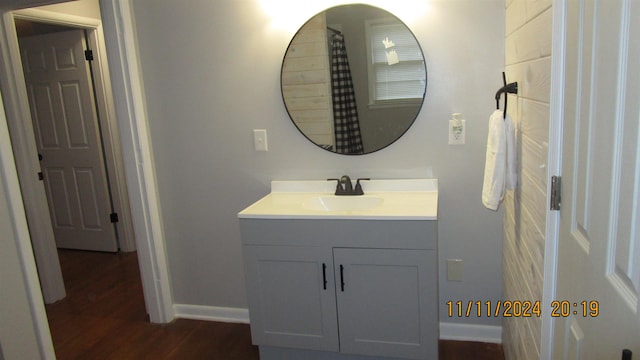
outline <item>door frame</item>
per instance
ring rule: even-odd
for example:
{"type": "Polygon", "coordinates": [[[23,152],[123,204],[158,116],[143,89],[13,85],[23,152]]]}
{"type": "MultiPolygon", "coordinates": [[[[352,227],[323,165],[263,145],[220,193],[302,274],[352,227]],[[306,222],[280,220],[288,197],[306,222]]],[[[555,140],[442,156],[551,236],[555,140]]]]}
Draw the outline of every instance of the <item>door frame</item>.
{"type": "Polygon", "coordinates": [[[152,323],[169,323],[176,317],[171,290],[167,257],[166,253],[163,222],[147,116],[142,77],[138,56],[132,0],[99,0],[102,19],[104,26],[105,49],[110,61],[111,78],[115,108],[121,140],[123,158],[135,232],[135,236],[146,306],[152,323]]]}
{"type": "MultiPolygon", "coordinates": [[[[551,65],[550,111],[547,168],[548,181],[546,194],[548,200],[550,196],[552,183],[550,179],[553,175],[560,176],[562,171],[562,151],[564,100],[566,37],[566,12],[567,0],[552,0],[552,42],[551,65]]],[[[552,211],[548,205],[546,213],[543,286],[541,340],[540,359],[553,359],[554,337],[554,326],[555,318],[550,316],[551,312],[551,302],[556,300],[558,252],[558,245],[560,237],[560,211],[552,211]]]]}
{"type": "MultiPolygon", "coordinates": [[[[175,316],[169,278],[161,213],[147,119],[136,45],[131,2],[127,0],[99,0],[106,31],[102,31],[102,24],[86,25],[103,34],[105,39],[100,56],[109,55],[114,112],[118,119],[117,127],[121,142],[125,174],[146,307],[152,323],[169,323],[175,316]]],[[[0,132],[0,142],[10,144],[15,162],[11,164],[2,161],[0,171],[6,173],[18,172],[23,183],[20,189],[23,205],[35,203],[46,204],[43,185],[36,177],[39,170],[38,157],[32,156],[35,142],[31,121],[23,121],[31,117],[27,96],[14,21],[14,10],[27,6],[24,1],[14,0],[0,10],[0,75],[6,80],[1,83],[7,122],[12,136],[0,132]]],[[[43,293],[31,285],[39,281],[38,276],[29,265],[34,261],[30,252],[26,251],[21,253],[25,281],[34,290],[31,294],[34,324],[40,340],[41,353],[47,354],[52,352],[50,337],[46,315],[37,299],[43,293]]],[[[17,239],[19,248],[34,249],[37,243],[31,244],[32,238],[46,237],[52,230],[48,211],[35,215],[39,222],[18,224],[23,235],[17,239]],[[24,230],[28,231],[29,236],[24,236],[24,230]]],[[[15,219],[25,219],[25,210],[44,208],[31,206],[21,208],[16,205],[10,210],[15,219]]],[[[67,17],[80,21],[83,17],[67,17]]],[[[31,221],[31,216],[27,211],[26,217],[31,221]]]]}

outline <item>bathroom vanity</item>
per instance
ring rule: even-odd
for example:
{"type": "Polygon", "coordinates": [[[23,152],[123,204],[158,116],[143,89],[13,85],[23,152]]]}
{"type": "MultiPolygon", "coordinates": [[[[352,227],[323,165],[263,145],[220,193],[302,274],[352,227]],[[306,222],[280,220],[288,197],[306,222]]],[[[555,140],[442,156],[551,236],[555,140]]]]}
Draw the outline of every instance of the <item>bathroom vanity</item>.
{"type": "Polygon", "coordinates": [[[239,213],[253,344],[259,345],[261,359],[371,359],[376,358],[437,359],[438,338],[437,213],[437,179],[420,179],[416,180],[374,180],[364,184],[365,196],[334,196],[335,183],[323,181],[273,182],[271,193],[239,213]]]}

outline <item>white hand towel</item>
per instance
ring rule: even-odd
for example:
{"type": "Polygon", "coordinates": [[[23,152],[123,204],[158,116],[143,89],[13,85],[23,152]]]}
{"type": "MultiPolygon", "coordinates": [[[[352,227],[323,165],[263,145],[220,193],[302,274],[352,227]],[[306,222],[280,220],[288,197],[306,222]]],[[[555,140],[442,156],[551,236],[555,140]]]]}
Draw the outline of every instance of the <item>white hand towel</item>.
{"type": "Polygon", "coordinates": [[[512,120],[508,115],[504,119],[502,110],[497,110],[490,116],[489,123],[489,128],[487,144],[485,170],[482,197],[483,205],[489,209],[493,210],[497,210],[504,196],[506,189],[515,189],[517,182],[516,164],[515,141],[515,132],[512,120]]]}

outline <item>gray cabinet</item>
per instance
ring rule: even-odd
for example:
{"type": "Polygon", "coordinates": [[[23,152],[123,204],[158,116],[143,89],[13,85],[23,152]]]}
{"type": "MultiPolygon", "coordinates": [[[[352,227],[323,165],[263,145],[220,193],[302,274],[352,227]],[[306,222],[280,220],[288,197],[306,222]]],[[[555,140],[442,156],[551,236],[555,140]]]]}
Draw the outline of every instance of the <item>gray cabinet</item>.
{"type": "Polygon", "coordinates": [[[319,359],[364,359],[369,356],[416,359],[437,359],[438,330],[437,298],[437,252],[435,248],[435,226],[412,228],[417,222],[410,222],[409,233],[394,221],[375,222],[365,221],[352,221],[353,230],[340,221],[308,221],[315,225],[303,240],[296,236],[305,224],[274,220],[242,220],[241,225],[247,287],[253,343],[261,346],[261,358],[268,358],[267,354],[274,353],[273,358],[281,357],[285,349],[305,349],[317,352],[296,355],[319,359]],[[397,226],[399,232],[383,246],[379,235],[371,235],[372,244],[367,239],[368,228],[374,226],[373,233],[387,233],[390,227],[397,226]],[[406,235],[411,248],[403,248],[402,234],[406,235]],[[271,352],[262,352],[262,347],[269,347],[271,352]],[[424,242],[416,242],[415,237],[424,238],[424,242]]]}

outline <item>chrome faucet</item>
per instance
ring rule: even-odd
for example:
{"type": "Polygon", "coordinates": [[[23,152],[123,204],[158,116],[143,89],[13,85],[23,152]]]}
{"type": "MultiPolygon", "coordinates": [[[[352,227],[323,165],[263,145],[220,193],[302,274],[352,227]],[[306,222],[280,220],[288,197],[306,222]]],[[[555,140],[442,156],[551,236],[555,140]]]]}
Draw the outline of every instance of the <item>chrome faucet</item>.
{"type": "Polygon", "coordinates": [[[370,178],[361,178],[357,179],[355,189],[353,186],[350,177],[344,174],[340,179],[334,178],[326,179],[329,181],[337,181],[337,185],[335,195],[364,195],[362,187],[360,183],[361,180],[370,180],[370,178]]]}

